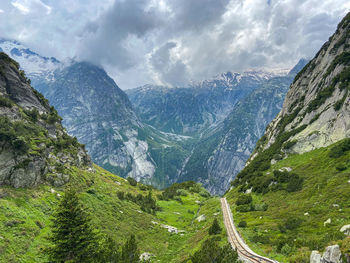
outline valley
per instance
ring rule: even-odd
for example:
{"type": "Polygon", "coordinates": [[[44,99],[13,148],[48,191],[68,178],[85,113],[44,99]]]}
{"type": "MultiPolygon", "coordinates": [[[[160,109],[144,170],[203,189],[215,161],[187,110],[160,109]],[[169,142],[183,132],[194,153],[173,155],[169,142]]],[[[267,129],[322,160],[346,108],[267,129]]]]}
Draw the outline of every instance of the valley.
{"type": "MultiPolygon", "coordinates": [[[[301,263],[350,263],[350,13],[346,14],[336,29],[311,60],[302,58],[290,69],[256,68],[239,72],[227,71],[201,81],[176,81],[177,86],[163,80],[160,69],[154,76],[155,83],[122,90],[110,73],[113,66],[79,58],[60,60],[38,54],[16,40],[0,39],[0,262],[99,262],[136,263],[141,262],[206,263],[270,262],[301,263]]],[[[150,52],[145,63],[149,72],[160,65],[170,72],[164,61],[179,58],[173,53],[181,48],[174,41],[150,52]]],[[[176,78],[185,77],[185,66],[178,61],[176,78]]],[[[91,24],[91,33],[99,30],[91,24]]],[[[150,5],[147,9],[151,14],[154,7],[150,5]]]]}

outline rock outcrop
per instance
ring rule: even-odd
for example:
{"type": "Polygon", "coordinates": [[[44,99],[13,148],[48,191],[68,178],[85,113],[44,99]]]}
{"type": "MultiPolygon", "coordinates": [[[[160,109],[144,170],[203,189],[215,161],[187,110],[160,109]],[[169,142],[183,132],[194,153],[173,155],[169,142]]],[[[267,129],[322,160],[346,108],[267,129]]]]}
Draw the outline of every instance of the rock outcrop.
{"type": "Polygon", "coordinates": [[[91,162],[83,146],[78,143],[76,139],[69,136],[63,128],[61,124],[61,119],[54,108],[49,105],[47,100],[38,92],[30,86],[30,82],[19,68],[19,64],[1,52],[0,55],[0,185],[10,185],[16,187],[26,187],[35,186],[46,181],[56,185],[61,185],[69,181],[69,175],[65,172],[70,166],[91,167],[91,162]]]}
{"type": "Polygon", "coordinates": [[[321,255],[318,251],[312,251],[310,258],[310,263],[342,263],[341,254],[341,253],[340,249],[338,245],[334,245],[332,246],[328,246],[322,256],[321,255]]]}

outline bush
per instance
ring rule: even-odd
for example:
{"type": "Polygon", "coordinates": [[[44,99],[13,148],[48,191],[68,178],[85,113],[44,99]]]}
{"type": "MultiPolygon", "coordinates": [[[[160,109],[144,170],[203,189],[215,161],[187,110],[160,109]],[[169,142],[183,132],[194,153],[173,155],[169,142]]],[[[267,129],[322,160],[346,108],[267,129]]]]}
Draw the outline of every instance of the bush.
{"type": "Polygon", "coordinates": [[[205,198],[209,198],[210,197],[210,193],[209,192],[205,190],[201,190],[199,193],[199,195],[205,198]]]}
{"type": "Polygon", "coordinates": [[[24,110],[24,113],[32,120],[30,121],[36,122],[39,118],[40,115],[39,114],[38,110],[35,108],[31,109],[33,110],[24,110]]]}
{"type": "Polygon", "coordinates": [[[242,194],[241,196],[240,194],[237,200],[236,203],[237,206],[249,204],[252,202],[252,196],[248,194],[242,194]]]}
{"type": "Polygon", "coordinates": [[[350,149],[350,138],[347,138],[335,146],[330,149],[329,153],[329,157],[332,158],[338,158],[346,154],[350,149]]]}
{"type": "Polygon", "coordinates": [[[130,177],[128,177],[127,180],[128,181],[130,185],[135,186],[137,186],[137,182],[134,178],[130,177]]]}
{"type": "Polygon", "coordinates": [[[294,230],[298,228],[302,223],[302,219],[298,218],[289,218],[285,221],[284,225],[287,230],[294,230]]]}
{"type": "Polygon", "coordinates": [[[257,211],[267,211],[268,207],[269,206],[265,203],[260,203],[262,204],[255,204],[254,206],[254,210],[257,211]]]}
{"type": "Polygon", "coordinates": [[[5,97],[1,96],[0,97],[0,107],[12,107],[13,105],[12,101],[9,99],[5,97]]]}
{"type": "Polygon", "coordinates": [[[187,196],[188,194],[186,190],[182,189],[178,189],[176,192],[177,195],[182,196],[187,196]]]}
{"type": "Polygon", "coordinates": [[[293,140],[285,142],[283,148],[287,150],[293,147],[297,142],[296,140],[293,140]]]}
{"type": "Polygon", "coordinates": [[[287,256],[293,251],[293,248],[291,247],[287,244],[285,244],[281,249],[281,253],[287,256]]]}
{"type": "Polygon", "coordinates": [[[347,169],[347,166],[343,164],[338,164],[340,165],[336,166],[336,170],[339,171],[343,171],[347,169]]]}
{"type": "Polygon", "coordinates": [[[145,191],[149,188],[148,187],[142,184],[139,184],[139,188],[141,191],[145,191]]]}
{"type": "Polygon", "coordinates": [[[247,222],[245,221],[240,221],[238,225],[238,227],[243,228],[247,227],[247,222]]]}
{"type": "Polygon", "coordinates": [[[246,204],[248,205],[241,205],[236,207],[236,211],[239,212],[249,212],[254,210],[251,204],[246,204]]]}
{"type": "Polygon", "coordinates": [[[291,176],[287,185],[286,190],[289,192],[294,192],[298,191],[302,189],[303,179],[304,178],[300,178],[298,175],[295,175],[291,176]]]}

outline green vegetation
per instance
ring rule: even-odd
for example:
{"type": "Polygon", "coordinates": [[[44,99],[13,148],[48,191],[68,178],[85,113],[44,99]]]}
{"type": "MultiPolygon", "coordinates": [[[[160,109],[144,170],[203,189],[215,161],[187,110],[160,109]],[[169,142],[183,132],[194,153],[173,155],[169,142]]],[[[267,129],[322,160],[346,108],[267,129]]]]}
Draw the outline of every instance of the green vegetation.
{"type": "MultiPolygon", "coordinates": [[[[112,257],[120,255],[125,242],[134,234],[138,244],[139,253],[148,252],[155,255],[151,262],[182,262],[199,249],[208,236],[208,231],[216,217],[223,232],[215,236],[222,238],[218,242],[222,247],[226,242],[226,234],[223,227],[219,198],[203,197],[200,193],[204,191],[199,185],[191,183],[183,183],[184,188],[176,187],[183,194],[178,196],[178,200],[172,199],[168,201],[156,199],[155,196],[161,196],[163,192],[156,189],[152,189],[152,198],[160,209],[152,213],[144,212],[140,204],[118,197],[122,195],[135,197],[142,195],[145,199],[149,198],[149,192],[140,189],[140,183],[135,187],[129,184],[129,182],[96,166],[96,172],[92,173],[73,168],[65,168],[65,173],[70,174],[70,183],[79,190],[79,199],[90,212],[91,224],[103,239],[98,241],[110,252],[99,252],[101,257],[106,255],[107,259],[103,262],[108,262],[108,255],[112,257]],[[172,226],[185,232],[176,234],[168,232],[161,224],[172,226]],[[200,222],[194,219],[201,215],[205,215],[206,219],[200,222]],[[116,246],[118,253],[113,256],[116,246]],[[184,191],[188,194],[183,196],[184,191]]],[[[0,187],[0,262],[48,262],[47,253],[42,253],[52,245],[48,238],[52,233],[51,220],[64,195],[64,187],[55,188],[45,185],[30,189],[14,189],[10,187],[0,187]]]]}
{"type": "Polygon", "coordinates": [[[241,205],[243,197],[241,190],[242,184],[225,194],[229,202],[235,209],[234,222],[247,222],[246,227],[239,227],[240,232],[250,247],[258,253],[283,262],[308,262],[311,251],[316,250],[322,251],[327,245],[338,243],[342,248],[343,253],[348,248],[344,234],[339,231],[342,226],[350,223],[349,219],[350,207],[350,154],[349,139],[344,139],[336,144],[299,155],[292,155],[285,159],[279,161],[261,174],[253,180],[261,180],[261,178],[270,178],[272,183],[266,184],[267,190],[260,193],[256,191],[250,194],[252,201],[248,204],[255,209],[236,209],[242,206],[247,206],[247,204],[236,206],[237,202],[241,205]],[[257,204],[266,204],[266,209],[256,210],[257,204]],[[289,173],[286,168],[292,168],[289,173]],[[331,223],[325,223],[330,218],[331,223]]]}
{"type": "Polygon", "coordinates": [[[222,231],[222,230],[216,217],[213,222],[213,223],[209,229],[208,233],[210,234],[208,235],[216,235],[221,233],[222,231]]]}
{"type": "Polygon", "coordinates": [[[92,226],[90,217],[83,205],[79,200],[76,190],[70,187],[65,192],[53,216],[52,234],[50,240],[54,245],[48,249],[50,260],[50,262],[94,262],[98,254],[99,246],[97,235],[94,231],[92,226]]]}
{"type": "Polygon", "coordinates": [[[131,186],[136,186],[137,185],[137,181],[133,178],[132,177],[128,177],[127,180],[131,186]]]}
{"type": "Polygon", "coordinates": [[[348,151],[350,151],[350,138],[347,138],[345,139],[331,148],[329,152],[329,157],[332,158],[338,158],[347,154],[348,151]]]}
{"type": "Polygon", "coordinates": [[[0,95],[0,107],[12,107],[14,103],[9,99],[0,95]]]}
{"type": "Polygon", "coordinates": [[[214,237],[205,241],[201,248],[193,254],[188,262],[197,263],[211,262],[214,263],[234,263],[239,262],[238,260],[238,256],[237,252],[233,250],[230,244],[227,244],[221,248],[217,240],[221,240],[214,237]]]}

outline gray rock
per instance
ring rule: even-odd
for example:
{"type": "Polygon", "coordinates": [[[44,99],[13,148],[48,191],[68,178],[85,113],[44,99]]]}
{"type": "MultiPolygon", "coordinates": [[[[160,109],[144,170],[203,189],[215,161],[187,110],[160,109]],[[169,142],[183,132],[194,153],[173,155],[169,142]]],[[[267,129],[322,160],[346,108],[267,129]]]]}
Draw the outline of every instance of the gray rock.
{"type": "Polygon", "coordinates": [[[312,251],[311,255],[310,256],[310,263],[342,263],[341,254],[341,252],[338,245],[334,245],[332,246],[328,246],[322,256],[321,255],[318,251],[312,251]]]}
{"type": "Polygon", "coordinates": [[[346,225],[345,225],[341,227],[340,232],[342,232],[346,235],[350,235],[350,224],[346,225]]]}
{"type": "Polygon", "coordinates": [[[318,251],[312,251],[310,258],[310,263],[322,263],[321,260],[322,256],[321,255],[318,251]]]}
{"type": "Polygon", "coordinates": [[[335,245],[331,246],[328,246],[323,254],[322,261],[323,259],[322,263],[341,263],[342,261],[341,256],[341,252],[339,246],[340,245],[335,245]]]}

